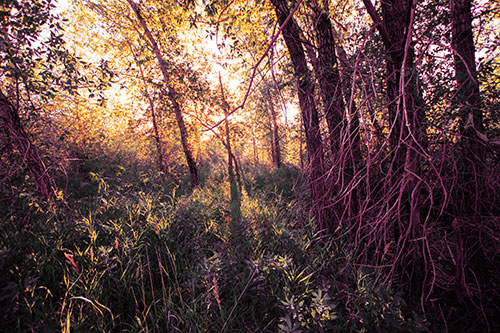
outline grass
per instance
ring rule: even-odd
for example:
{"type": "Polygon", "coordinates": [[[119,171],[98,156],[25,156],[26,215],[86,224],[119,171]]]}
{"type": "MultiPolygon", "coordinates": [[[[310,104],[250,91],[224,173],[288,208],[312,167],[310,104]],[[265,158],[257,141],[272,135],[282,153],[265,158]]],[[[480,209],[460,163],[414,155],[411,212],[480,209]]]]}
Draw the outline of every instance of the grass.
{"type": "Polygon", "coordinates": [[[182,188],[170,187],[157,173],[136,171],[117,165],[90,169],[75,176],[65,194],[66,204],[61,199],[45,205],[29,194],[18,197],[8,209],[3,207],[3,220],[0,226],[0,306],[3,310],[0,328],[21,331],[105,332],[124,331],[218,332],[257,331],[263,332],[336,331],[340,330],[371,331],[377,328],[390,331],[426,330],[426,318],[409,309],[400,295],[376,282],[375,272],[354,266],[342,240],[327,242],[317,234],[304,206],[294,196],[297,190],[286,184],[295,184],[298,173],[293,169],[247,173],[241,202],[242,229],[231,228],[229,185],[216,176],[190,194],[182,188]],[[17,207],[31,207],[25,213],[17,207]],[[31,220],[22,224],[27,213],[31,220]]]}

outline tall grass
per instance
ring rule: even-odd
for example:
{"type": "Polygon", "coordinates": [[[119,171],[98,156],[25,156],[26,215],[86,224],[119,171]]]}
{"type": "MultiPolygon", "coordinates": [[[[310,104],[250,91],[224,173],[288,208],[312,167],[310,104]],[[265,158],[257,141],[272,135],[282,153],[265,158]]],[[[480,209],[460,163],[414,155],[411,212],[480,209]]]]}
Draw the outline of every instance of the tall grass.
{"type": "Polygon", "coordinates": [[[230,196],[228,183],[213,178],[192,193],[185,193],[183,188],[169,187],[160,174],[141,172],[116,165],[96,168],[80,173],[65,193],[65,198],[44,205],[31,195],[19,198],[15,205],[33,207],[29,212],[14,207],[3,208],[0,226],[0,306],[2,310],[0,328],[21,331],[105,332],[124,331],[192,332],[279,331],[285,332],[354,330],[369,331],[378,328],[394,331],[426,330],[426,319],[409,309],[400,294],[388,289],[374,279],[374,271],[351,264],[351,254],[344,250],[345,239],[328,242],[315,233],[306,209],[296,197],[297,189],[286,184],[296,184],[297,172],[293,170],[263,171],[246,174],[246,182],[241,205],[243,229],[231,228],[230,196]],[[28,213],[31,220],[22,224],[28,213]]]}

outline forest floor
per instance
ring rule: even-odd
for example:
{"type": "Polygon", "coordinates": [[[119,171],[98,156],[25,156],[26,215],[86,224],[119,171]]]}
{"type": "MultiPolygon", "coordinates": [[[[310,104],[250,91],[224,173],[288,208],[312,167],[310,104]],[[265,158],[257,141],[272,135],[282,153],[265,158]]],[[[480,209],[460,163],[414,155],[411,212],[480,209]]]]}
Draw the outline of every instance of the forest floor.
{"type": "Polygon", "coordinates": [[[402,294],[388,288],[376,279],[376,270],[355,266],[342,238],[330,243],[320,236],[308,216],[298,171],[290,166],[275,170],[260,169],[245,173],[242,183],[241,228],[232,228],[229,187],[221,172],[202,176],[202,185],[192,192],[168,183],[163,175],[115,165],[104,166],[82,166],[66,180],[61,180],[60,187],[66,189],[65,196],[48,204],[40,202],[31,194],[23,193],[9,202],[1,201],[4,219],[0,226],[0,288],[1,328],[40,332],[53,331],[75,332],[146,331],[262,332],[337,331],[427,331],[428,323],[416,304],[407,304],[402,294]]]}

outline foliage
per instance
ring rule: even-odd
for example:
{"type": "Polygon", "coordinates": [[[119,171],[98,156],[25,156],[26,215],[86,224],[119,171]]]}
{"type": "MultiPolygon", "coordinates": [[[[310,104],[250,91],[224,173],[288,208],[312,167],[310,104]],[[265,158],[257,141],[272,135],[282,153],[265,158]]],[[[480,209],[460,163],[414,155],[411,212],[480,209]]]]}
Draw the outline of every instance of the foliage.
{"type": "Polygon", "coordinates": [[[53,331],[60,329],[67,331],[161,330],[167,328],[173,331],[241,331],[245,330],[278,331],[305,331],[384,327],[396,329],[412,329],[425,327],[425,320],[417,316],[405,317],[406,306],[399,296],[373,280],[373,275],[352,265],[349,254],[342,250],[342,242],[329,243],[314,234],[311,223],[299,202],[257,187],[243,197],[242,209],[245,228],[235,241],[230,226],[229,189],[226,183],[209,182],[189,195],[179,195],[179,189],[161,185],[161,175],[101,161],[94,161],[71,176],[76,178],[68,188],[69,205],[59,201],[48,205],[29,197],[21,197],[10,210],[2,206],[0,285],[3,329],[16,327],[20,330],[53,331]],[[34,208],[29,214],[30,223],[21,228],[20,221],[29,216],[19,208],[24,204],[34,208]]]}
{"type": "Polygon", "coordinates": [[[248,193],[261,192],[266,193],[274,198],[283,197],[287,199],[291,199],[298,196],[299,193],[304,189],[305,185],[303,182],[302,176],[299,169],[293,165],[284,165],[279,168],[271,168],[267,166],[261,166],[257,168],[252,172],[252,177],[245,178],[245,188],[248,193]]]}

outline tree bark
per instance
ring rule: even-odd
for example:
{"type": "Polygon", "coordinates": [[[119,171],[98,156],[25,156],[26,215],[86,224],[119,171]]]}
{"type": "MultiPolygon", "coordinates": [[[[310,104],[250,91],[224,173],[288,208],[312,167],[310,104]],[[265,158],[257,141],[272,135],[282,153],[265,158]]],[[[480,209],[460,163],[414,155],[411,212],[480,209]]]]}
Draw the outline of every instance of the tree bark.
{"type": "Polygon", "coordinates": [[[335,231],[338,224],[338,219],[334,216],[332,208],[328,207],[327,203],[327,190],[325,182],[325,171],[323,155],[323,151],[318,114],[314,98],[314,86],[307,63],[303,46],[300,40],[301,30],[293,18],[292,18],[285,24],[290,12],[285,2],[277,0],[271,0],[276,12],[279,23],[283,26],[282,33],[292,61],[298,92],[299,103],[304,125],[309,163],[309,184],[311,189],[312,211],[317,220],[318,226],[320,230],[332,233],[335,231]]]}
{"type": "Polygon", "coordinates": [[[480,91],[475,59],[475,51],[472,27],[471,0],[450,0],[451,23],[452,29],[452,48],[454,56],[456,91],[452,104],[458,110],[461,121],[459,131],[462,136],[460,142],[463,150],[458,161],[458,180],[459,187],[454,192],[454,200],[461,216],[471,216],[480,214],[477,203],[484,194],[485,185],[483,181],[484,158],[486,150],[478,136],[484,130],[480,91]],[[463,201],[473,199],[476,204],[471,203],[464,205],[463,201]]]}
{"type": "Polygon", "coordinates": [[[325,110],[325,115],[329,131],[329,136],[334,161],[342,149],[341,143],[342,129],[345,112],[345,107],[343,99],[338,66],[335,50],[335,40],[333,34],[333,29],[327,12],[328,8],[321,8],[317,0],[312,1],[312,9],[315,15],[314,20],[316,23],[314,30],[317,44],[317,58],[318,64],[315,68],[316,75],[319,85],[321,97],[325,110]]]}
{"type": "Polygon", "coordinates": [[[483,120],[478,75],[476,68],[475,57],[475,51],[472,28],[471,0],[450,0],[451,19],[452,27],[452,47],[454,55],[455,77],[457,85],[456,100],[459,103],[462,132],[466,130],[466,127],[471,126],[478,130],[483,131],[483,120]]]}
{"type": "Polygon", "coordinates": [[[157,44],[140,12],[137,4],[132,0],[126,0],[136,15],[139,22],[143,29],[146,36],[150,43],[158,63],[161,70],[169,99],[173,107],[180,133],[181,138],[181,142],[190,173],[191,183],[192,188],[198,187],[199,183],[198,172],[196,163],[193,157],[192,150],[188,141],[188,135],[183,116],[182,108],[177,99],[177,93],[170,83],[170,76],[165,65],[165,62],[157,44]]]}

